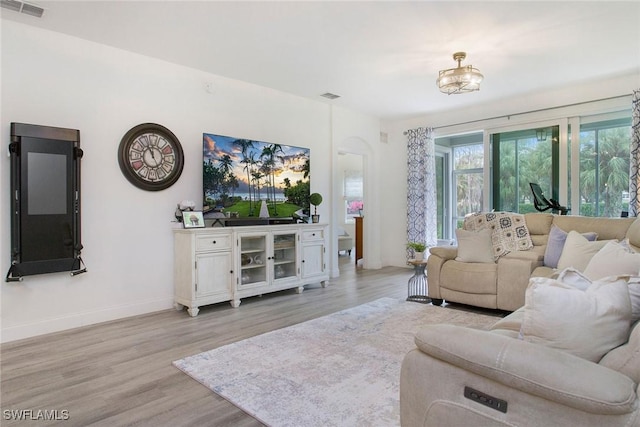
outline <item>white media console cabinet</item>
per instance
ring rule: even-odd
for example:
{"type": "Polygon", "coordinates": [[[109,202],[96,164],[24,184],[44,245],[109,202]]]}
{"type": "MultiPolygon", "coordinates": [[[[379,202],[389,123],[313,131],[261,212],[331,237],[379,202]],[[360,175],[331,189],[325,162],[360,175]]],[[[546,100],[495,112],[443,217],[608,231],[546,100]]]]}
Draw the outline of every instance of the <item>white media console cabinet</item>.
{"type": "Polygon", "coordinates": [[[175,263],[174,270],[175,304],[177,310],[186,307],[192,318],[198,314],[200,306],[226,301],[230,301],[233,307],[239,307],[242,298],[288,289],[296,288],[298,293],[302,292],[305,284],[321,283],[324,288],[329,278],[325,260],[327,224],[288,224],[284,225],[272,225],[178,229],[174,229],[174,243],[175,263]]]}

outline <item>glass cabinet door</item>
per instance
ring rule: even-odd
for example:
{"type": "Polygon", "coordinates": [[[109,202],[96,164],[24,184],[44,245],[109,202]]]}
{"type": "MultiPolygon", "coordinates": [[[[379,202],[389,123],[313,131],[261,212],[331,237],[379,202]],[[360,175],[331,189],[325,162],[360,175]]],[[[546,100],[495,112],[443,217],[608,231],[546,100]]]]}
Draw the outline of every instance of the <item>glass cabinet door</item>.
{"type": "Polygon", "coordinates": [[[273,234],[273,272],[275,280],[297,277],[297,249],[296,245],[297,241],[296,237],[296,233],[273,234]]]}
{"type": "Polygon", "coordinates": [[[267,245],[266,234],[263,235],[256,235],[240,236],[240,285],[245,286],[267,282],[267,245]]]}

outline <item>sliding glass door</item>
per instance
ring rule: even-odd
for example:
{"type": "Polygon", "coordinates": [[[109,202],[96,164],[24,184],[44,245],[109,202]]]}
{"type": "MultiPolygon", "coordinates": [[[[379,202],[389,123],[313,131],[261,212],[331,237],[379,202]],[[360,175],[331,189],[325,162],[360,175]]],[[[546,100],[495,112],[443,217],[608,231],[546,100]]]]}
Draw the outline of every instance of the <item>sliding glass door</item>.
{"type": "Polygon", "coordinates": [[[579,173],[580,181],[579,189],[580,193],[580,214],[588,216],[613,217],[619,217],[624,212],[628,212],[629,200],[630,143],[631,125],[629,118],[582,124],[580,128],[580,169],[579,173]]]}
{"type": "Polygon", "coordinates": [[[558,200],[559,178],[559,125],[541,128],[491,134],[492,150],[492,162],[493,208],[497,211],[504,211],[524,213],[535,212],[531,190],[529,183],[538,183],[547,197],[558,200]]]}

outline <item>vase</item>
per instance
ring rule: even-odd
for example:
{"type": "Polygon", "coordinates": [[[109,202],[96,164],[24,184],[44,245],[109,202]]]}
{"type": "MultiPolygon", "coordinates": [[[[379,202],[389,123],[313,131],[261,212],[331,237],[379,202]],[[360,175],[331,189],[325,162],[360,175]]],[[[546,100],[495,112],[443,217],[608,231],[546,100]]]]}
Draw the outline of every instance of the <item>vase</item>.
{"type": "Polygon", "coordinates": [[[319,223],[319,219],[320,215],[312,215],[312,223],[319,223]]]}
{"type": "Polygon", "coordinates": [[[418,251],[414,252],[414,256],[416,261],[423,261],[424,259],[424,252],[416,252],[418,251]]]}

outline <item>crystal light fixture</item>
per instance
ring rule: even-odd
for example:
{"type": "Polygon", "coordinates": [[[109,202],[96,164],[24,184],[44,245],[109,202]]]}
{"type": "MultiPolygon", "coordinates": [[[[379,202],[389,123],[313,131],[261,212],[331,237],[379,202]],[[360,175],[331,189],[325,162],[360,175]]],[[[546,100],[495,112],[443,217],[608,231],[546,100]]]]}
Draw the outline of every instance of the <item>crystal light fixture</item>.
{"type": "Polygon", "coordinates": [[[465,66],[461,66],[461,61],[466,58],[466,52],[457,52],[453,54],[453,59],[458,62],[458,67],[439,71],[439,76],[437,80],[437,84],[441,92],[448,94],[455,94],[471,92],[479,90],[483,77],[479,70],[470,65],[465,66]]]}

